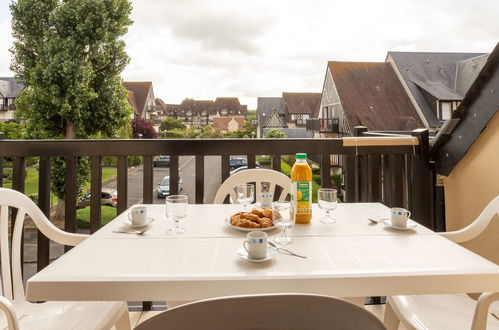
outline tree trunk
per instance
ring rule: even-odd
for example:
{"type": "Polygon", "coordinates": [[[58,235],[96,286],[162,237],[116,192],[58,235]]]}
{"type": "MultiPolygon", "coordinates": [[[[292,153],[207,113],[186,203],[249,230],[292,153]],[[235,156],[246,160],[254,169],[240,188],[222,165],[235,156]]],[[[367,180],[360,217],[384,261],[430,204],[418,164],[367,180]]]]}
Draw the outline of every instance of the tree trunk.
{"type": "Polygon", "coordinates": [[[64,222],[65,218],[65,203],[64,199],[59,199],[56,207],[56,211],[54,217],[54,221],[57,222],[64,222]]]}
{"type": "MultiPolygon", "coordinates": [[[[55,221],[64,221],[65,219],[65,200],[61,198],[58,202],[55,215],[55,221]]],[[[65,139],[74,139],[76,136],[76,131],[74,123],[70,122],[66,122],[65,131],[65,139]]]]}

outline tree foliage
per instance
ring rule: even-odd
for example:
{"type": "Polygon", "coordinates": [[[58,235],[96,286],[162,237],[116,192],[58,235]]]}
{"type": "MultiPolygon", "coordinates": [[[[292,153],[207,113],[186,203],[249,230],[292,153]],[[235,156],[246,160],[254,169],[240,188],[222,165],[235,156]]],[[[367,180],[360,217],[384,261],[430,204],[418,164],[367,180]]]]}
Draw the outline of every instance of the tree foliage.
{"type": "Polygon", "coordinates": [[[133,119],[132,124],[132,134],[133,138],[156,138],[158,137],[157,133],[154,128],[153,124],[150,121],[137,117],[133,119]]]}
{"type": "Polygon", "coordinates": [[[26,135],[26,129],[24,125],[13,122],[3,123],[5,122],[0,122],[0,132],[2,132],[5,134],[4,138],[7,139],[25,139],[26,135]]]}
{"type": "Polygon", "coordinates": [[[186,126],[182,121],[169,117],[168,117],[161,121],[161,122],[159,130],[162,131],[171,131],[176,129],[178,130],[182,130],[186,128],[186,126]]]}
{"type": "Polygon", "coordinates": [[[280,130],[276,128],[272,129],[271,129],[265,134],[264,138],[287,138],[287,135],[283,132],[280,130]]]}
{"type": "MultiPolygon", "coordinates": [[[[11,50],[13,57],[10,68],[15,72],[16,79],[27,87],[16,101],[16,118],[27,122],[28,137],[37,138],[86,138],[100,133],[113,138],[130,119],[131,109],[127,101],[127,93],[121,82],[121,73],[129,61],[122,38],[132,21],[128,18],[131,12],[131,3],[127,0],[73,0],[69,1],[47,0],[17,0],[10,4],[14,44],[11,50]]],[[[53,189],[61,199],[64,194],[64,174],[62,160],[54,158],[53,169],[53,189]]],[[[79,158],[78,165],[79,183],[87,181],[88,176],[88,162],[79,158]]]]}

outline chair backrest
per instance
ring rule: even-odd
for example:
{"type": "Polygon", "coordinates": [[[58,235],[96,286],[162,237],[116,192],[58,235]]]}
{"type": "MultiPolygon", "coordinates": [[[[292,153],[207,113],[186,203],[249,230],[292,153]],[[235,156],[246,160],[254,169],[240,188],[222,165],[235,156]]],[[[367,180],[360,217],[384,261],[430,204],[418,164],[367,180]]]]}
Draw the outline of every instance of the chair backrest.
{"type": "Polygon", "coordinates": [[[487,227],[493,218],[497,215],[499,215],[499,195],[492,199],[480,214],[473,222],[466,227],[460,230],[451,232],[443,232],[439,234],[457,243],[462,243],[471,240],[481,234],[487,227]]]}
{"type": "Polygon", "coordinates": [[[270,182],[270,189],[269,191],[275,194],[276,185],[281,187],[282,191],[279,198],[279,201],[284,201],[290,192],[291,186],[291,181],[287,176],[280,172],[267,169],[248,169],[235,174],[231,176],[226,180],[225,180],[216,193],[213,203],[216,204],[222,204],[227,196],[228,194],[234,202],[236,199],[235,187],[239,184],[255,182],[256,188],[255,186],[256,201],[259,202],[259,193],[261,192],[262,182],[270,182]]]}
{"type": "Polygon", "coordinates": [[[135,330],[164,329],[177,329],[188,330],[201,329],[210,330],[229,329],[233,330],[254,329],[264,330],[277,329],[302,329],[315,330],[336,329],[349,330],[368,329],[372,330],[385,329],[381,321],[368,311],[361,307],[341,299],[327,296],[302,294],[273,294],[271,295],[258,295],[223,297],[196,302],[177,307],[157,315],[139,325],[135,330]]]}
{"type": "Polygon", "coordinates": [[[56,242],[67,245],[76,245],[88,236],[83,235],[71,234],[65,232],[54,226],[32,200],[20,192],[10,189],[0,188],[0,257],[1,261],[0,278],[0,294],[11,300],[24,300],[24,290],[22,278],[21,250],[23,226],[26,215],[30,217],[41,232],[50,239],[56,242]],[[15,209],[17,213],[15,219],[12,235],[12,250],[10,254],[9,246],[9,218],[15,209]]]}

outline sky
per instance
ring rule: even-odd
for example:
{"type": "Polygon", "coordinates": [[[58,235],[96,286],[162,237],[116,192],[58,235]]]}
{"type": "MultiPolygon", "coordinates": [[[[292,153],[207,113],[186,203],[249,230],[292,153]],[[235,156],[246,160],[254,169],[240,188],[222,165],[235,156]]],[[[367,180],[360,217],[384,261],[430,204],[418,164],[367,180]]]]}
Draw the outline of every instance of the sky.
{"type": "MultiPolygon", "coordinates": [[[[211,99],[218,97],[237,97],[252,110],[256,108],[257,96],[280,96],[282,92],[321,92],[328,60],[343,61],[384,61],[387,51],[490,52],[499,40],[499,0],[380,0],[376,1],[334,0],[208,0],[132,0],[133,9],[132,16],[134,23],[125,37],[130,63],[123,73],[124,81],[152,81],[155,95],[167,103],[180,103],[184,98],[211,99]]],[[[12,42],[8,5],[11,0],[0,0],[0,76],[13,76],[9,69],[10,55],[8,51],[12,42]]]]}

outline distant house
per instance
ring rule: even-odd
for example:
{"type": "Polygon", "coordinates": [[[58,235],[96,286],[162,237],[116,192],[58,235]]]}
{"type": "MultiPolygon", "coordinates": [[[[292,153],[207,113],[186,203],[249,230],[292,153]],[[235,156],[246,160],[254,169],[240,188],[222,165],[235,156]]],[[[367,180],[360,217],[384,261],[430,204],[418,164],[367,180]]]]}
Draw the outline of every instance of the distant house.
{"type": "Polygon", "coordinates": [[[390,64],[382,62],[343,62],[329,61],[327,67],[320,107],[319,119],[309,121],[308,129],[314,131],[321,137],[336,137],[351,134],[353,127],[358,126],[365,126],[372,131],[405,131],[423,127],[422,121],[390,64]]]}
{"type": "Polygon", "coordinates": [[[316,118],[319,113],[321,98],[321,93],[295,93],[283,92],[282,96],[284,104],[285,116],[287,127],[292,128],[301,127],[305,128],[307,119],[316,118]]]}
{"type": "Polygon", "coordinates": [[[264,129],[280,128],[284,128],[287,126],[285,120],[285,114],[283,98],[281,97],[258,97],[257,102],[257,122],[258,120],[257,137],[264,137],[264,129]]]}
{"type": "Polygon", "coordinates": [[[450,118],[452,113],[459,105],[470,85],[474,80],[487,59],[487,54],[479,53],[446,53],[424,52],[388,52],[386,62],[391,64],[403,85],[426,128],[437,129],[442,125],[444,121],[450,118]]]}
{"type": "Polygon", "coordinates": [[[295,93],[283,92],[281,97],[259,97],[257,107],[258,129],[258,137],[263,137],[267,131],[274,128],[278,128],[291,138],[308,138],[313,137],[313,133],[305,131],[306,120],[318,115],[321,96],[321,93],[295,93]]]}
{"type": "Polygon", "coordinates": [[[0,121],[6,122],[14,119],[14,112],[16,108],[15,101],[19,96],[24,87],[23,85],[18,83],[14,78],[10,77],[0,77],[0,121]]]}
{"type": "MultiPolygon", "coordinates": [[[[497,44],[459,105],[442,127],[432,142],[431,150],[436,166],[436,171],[442,176],[445,198],[446,229],[450,231],[463,228],[476,218],[488,203],[499,194],[499,48],[497,44]]],[[[475,251],[486,247],[487,242],[497,241],[497,234],[499,230],[499,221],[492,221],[488,226],[493,226],[489,231],[492,235],[488,237],[479,236],[467,247],[475,251]]],[[[498,250],[495,246],[495,258],[489,258],[495,262],[499,262],[498,250]]],[[[494,220],[499,220],[497,214],[494,220]]],[[[494,248],[490,243],[488,248],[494,248]]]]}
{"type": "Polygon", "coordinates": [[[241,105],[238,98],[228,98],[218,97],[215,101],[209,100],[200,100],[186,99],[181,102],[181,104],[166,104],[162,105],[163,112],[168,116],[175,118],[184,122],[188,126],[201,127],[214,124],[214,118],[220,117],[227,118],[242,118],[243,122],[247,114],[247,105],[241,105]]]}
{"type": "Polygon", "coordinates": [[[134,117],[138,117],[146,120],[150,120],[156,128],[160,125],[159,114],[161,111],[161,107],[156,104],[152,82],[123,82],[123,84],[128,91],[128,101],[133,109],[134,113],[134,117]]]}
{"type": "Polygon", "coordinates": [[[223,133],[228,133],[236,131],[242,129],[245,121],[244,117],[238,116],[240,117],[215,117],[212,124],[213,128],[223,133]]]}

